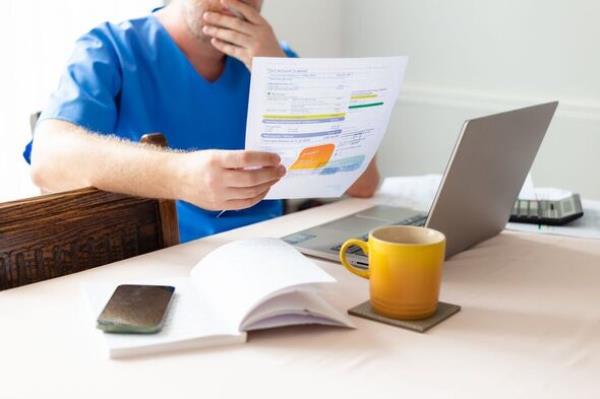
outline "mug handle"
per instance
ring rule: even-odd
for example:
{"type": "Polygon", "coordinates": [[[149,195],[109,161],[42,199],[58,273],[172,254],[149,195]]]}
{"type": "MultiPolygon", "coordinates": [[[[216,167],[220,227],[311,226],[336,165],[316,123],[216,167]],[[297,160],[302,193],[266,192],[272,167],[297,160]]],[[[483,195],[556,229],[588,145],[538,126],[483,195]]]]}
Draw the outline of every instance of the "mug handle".
{"type": "Polygon", "coordinates": [[[339,255],[340,261],[345,268],[352,273],[369,280],[370,274],[370,269],[360,269],[352,265],[347,261],[346,254],[347,249],[352,246],[357,246],[361,248],[366,255],[368,255],[368,243],[364,241],[357,239],[349,239],[343,243],[340,249],[339,255]]]}

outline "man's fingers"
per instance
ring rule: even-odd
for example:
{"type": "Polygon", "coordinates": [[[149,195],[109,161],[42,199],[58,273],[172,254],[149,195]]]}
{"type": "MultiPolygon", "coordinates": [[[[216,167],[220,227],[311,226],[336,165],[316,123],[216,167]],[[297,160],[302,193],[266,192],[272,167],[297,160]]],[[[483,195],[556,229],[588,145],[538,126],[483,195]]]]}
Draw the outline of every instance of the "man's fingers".
{"type": "Polygon", "coordinates": [[[235,31],[247,34],[251,33],[253,27],[249,23],[239,18],[215,12],[205,12],[203,17],[206,22],[211,25],[227,28],[235,31]]]}
{"type": "Polygon", "coordinates": [[[244,52],[242,48],[223,41],[219,39],[215,38],[211,38],[211,44],[218,50],[225,54],[233,57],[238,59],[246,64],[244,58],[244,52]]]}
{"type": "Polygon", "coordinates": [[[274,180],[255,186],[251,187],[235,188],[228,188],[226,196],[230,200],[245,199],[254,198],[268,191],[278,180],[274,180]]]}
{"type": "Polygon", "coordinates": [[[262,200],[266,196],[268,189],[254,197],[245,199],[229,200],[225,202],[224,209],[231,210],[235,210],[248,208],[256,204],[262,200]]]}
{"type": "Polygon", "coordinates": [[[265,23],[265,20],[255,8],[238,0],[221,0],[221,4],[225,7],[236,11],[240,13],[245,19],[254,24],[261,24],[265,23]]]}
{"type": "Polygon", "coordinates": [[[279,180],[285,173],[285,167],[281,166],[276,167],[270,167],[251,170],[230,170],[224,171],[223,178],[226,187],[239,188],[245,188],[258,186],[267,183],[279,180]]]}
{"type": "Polygon", "coordinates": [[[220,39],[221,41],[230,43],[236,46],[245,48],[249,47],[250,43],[250,38],[246,35],[234,30],[208,25],[203,26],[203,33],[214,38],[220,39]]]}
{"type": "Polygon", "coordinates": [[[240,151],[223,151],[221,154],[221,163],[222,167],[230,169],[256,168],[261,167],[274,167],[279,166],[281,160],[278,154],[268,152],[239,150],[240,151]]]}

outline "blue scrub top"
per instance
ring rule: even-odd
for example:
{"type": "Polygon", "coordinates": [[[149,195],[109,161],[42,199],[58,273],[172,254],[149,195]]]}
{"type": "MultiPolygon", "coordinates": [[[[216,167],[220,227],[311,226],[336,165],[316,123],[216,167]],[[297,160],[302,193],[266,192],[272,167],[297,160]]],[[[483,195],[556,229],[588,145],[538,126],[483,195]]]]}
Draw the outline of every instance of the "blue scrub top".
{"type": "MultiPolygon", "coordinates": [[[[183,150],[222,149],[243,149],[245,145],[245,133],[250,75],[244,64],[232,57],[226,57],[224,71],[217,81],[209,82],[199,75],[165,29],[153,15],[132,20],[118,24],[104,23],[77,40],[74,52],[61,79],[58,89],[54,92],[40,119],[57,119],[67,121],[101,134],[113,134],[137,143],[145,133],[160,132],[165,134],[170,147],[183,150]]],[[[184,201],[177,201],[180,237],[183,242],[282,215],[282,202],[265,200],[250,208],[238,211],[229,211],[217,218],[218,212],[204,210],[184,201]]],[[[31,142],[24,152],[25,159],[30,163],[31,142]]],[[[282,47],[288,56],[297,56],[283,42],[282,47]]]]}

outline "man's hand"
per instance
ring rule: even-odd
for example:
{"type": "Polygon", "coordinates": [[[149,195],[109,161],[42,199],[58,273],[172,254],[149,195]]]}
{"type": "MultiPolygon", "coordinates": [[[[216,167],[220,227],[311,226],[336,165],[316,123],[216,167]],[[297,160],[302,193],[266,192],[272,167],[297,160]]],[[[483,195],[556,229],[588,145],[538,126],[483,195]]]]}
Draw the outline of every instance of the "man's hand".
{"type": "Polygon", "coordinates": [[[211,42],[214,47],[225,54],[236,58],[243,62],[249,70],[252,65],[252,58],[257,56],[268,57],[285,57],[285,54],[281,48],[270,24],[260,14],[258,10],[238,0],[220,0],[223,6],[240,14],[242,18],[214,12],[206,12],[203,16],[204,22],[203,33],[212,38],[211,42]]]}
{"type": "Polygon", "coordinates": [[[368,198],[372,197],[375,193],[377,189],[380,179],[379,173],[375,158],[373,158],[371,162],[363,173],[351,187],[347,190],[346,194],[352,197],[363,198],[368,198]]]}
{"type": "Polygon", "coordinates": [[[180,171],[175,190],[179,191],[178,197],[207,210],[230,210],[247,208],[257,203],[263,199],[269,190],[285,173],[285,167],[280,164],[280,157],[274,153],[251,151],[204,150],[182,154],[183,162],[178,166],[180,171]]]}

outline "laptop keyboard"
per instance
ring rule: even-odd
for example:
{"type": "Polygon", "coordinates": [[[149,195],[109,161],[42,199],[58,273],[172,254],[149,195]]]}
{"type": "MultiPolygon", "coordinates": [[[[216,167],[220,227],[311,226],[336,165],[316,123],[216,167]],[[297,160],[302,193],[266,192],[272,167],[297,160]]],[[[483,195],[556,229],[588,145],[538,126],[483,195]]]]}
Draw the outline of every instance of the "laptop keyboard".
{"type": "MultiPolygon", "coordinates": [[[[420,214],[409,218],[393,224],[391,225],[401,225],[424,226],[427,219],[427,215],[420,214]]],[[[345,253],[360,256],[365,256],[361,248],[357,246],[351,246],[345,253]]],[[[342,244],[339,244],[331,248],[332,251],[338,252],[341,248],[342,244]]],[[[368,241],[368,233],[363,235],[358,238],[364,241],[368,241]]]]}

